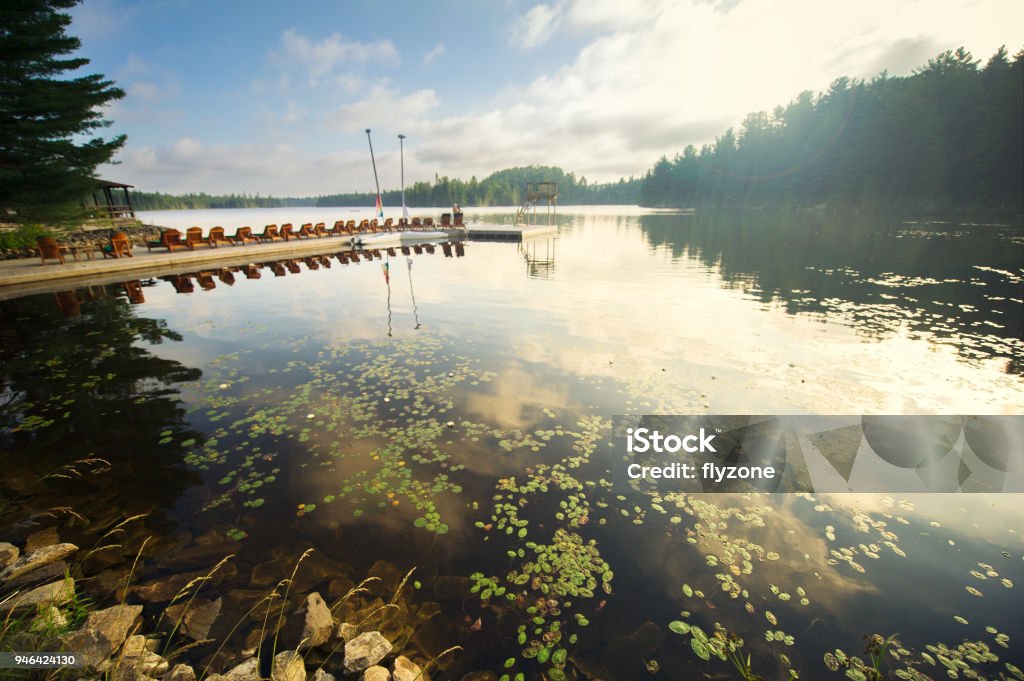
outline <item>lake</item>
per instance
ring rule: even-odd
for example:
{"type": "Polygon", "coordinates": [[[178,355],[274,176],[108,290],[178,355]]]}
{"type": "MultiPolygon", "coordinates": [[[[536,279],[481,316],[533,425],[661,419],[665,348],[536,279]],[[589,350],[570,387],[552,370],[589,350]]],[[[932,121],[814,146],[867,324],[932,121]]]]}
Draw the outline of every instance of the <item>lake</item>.
{"type": "MultiPolygon", "coordinates": [[[[559,207],[556,234],[519,243],[468,242],[353,259],[326,240],[323,258],[302,258],[258,269],[208,272],[1,301],[6,402],[0,415],[6,488],[19,493],[18,513],[69,505],[88,520],[68,531],[94,536],[122,517],[145,513],[110,560],[91,557],[80,567],[86,577],[120,575],[144,536],[154,536],[133,579],[142,583],[209,566],[231,552],[232,572],[203,593],[225,595],[216,636],[251,634],[247,599],[312,546],[327,568],[308,584],[335,598],[368,573],[395,589],[412,567],[395,636],[426,659],[455,644],[464,650],[444,656],[441,679],[486,670],[513,678],[731,678],[730,650],[765,677],[842,678],[852,655],[867,660],[864,635],[899,636],[882,655],[902,679],[972,669],[992,679],[1022,665],[1023,497],[1015,494],[749,494],[624,496],[611,489],[611,420],[618,414],[1013,414],[1024,413],[1024,228],[1014,226],[752,211],[682,213],[619,207],[559,207]],[[111,462],[96,478],[29,482],[57,466],[92,456],[111,462]]],[[[352,209],[285,209],[156,212],[139,215],[145,222],[178,228],[314,222],[364,216],[352,209]]],[[[468,220],[502,223],[514,210],[468,209],[468,220]]],[[[216,646],[190,648],[187,660],[208,660],[216,646]]]]}

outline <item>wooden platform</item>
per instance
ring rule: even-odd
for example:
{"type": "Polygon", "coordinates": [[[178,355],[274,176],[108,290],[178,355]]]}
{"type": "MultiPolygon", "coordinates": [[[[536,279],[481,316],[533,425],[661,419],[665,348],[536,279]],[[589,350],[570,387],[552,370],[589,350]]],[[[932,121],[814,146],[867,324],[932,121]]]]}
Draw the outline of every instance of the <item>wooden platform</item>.
{"type": "Polygon", "coordinates": [[[496,241],[521,241],[526,239],[540,236],[556,234],[558,230],[557,225],[510,225],[488,224],[474,224],[466,228],[466,237],[471,240],[496,241]]]}
{"type": "MultiPolygon", "coordinates": [[[[179,272],[188,267],[201,269],[325,253],[354,250],[347,238],[327,237],[238,246],[200,247],[193,251],[176,251],[171,253],[159,248],[150,253],[145,246],[133,246],[134,257],[108,258],[74,261],[69,259],[63,266],[53,260],[41,265],[39,257],[0,261],[0,300],[41,292],[71,288],[85,281],[116,281],[157,276],[179,272]]],[[[455,240],[463,236],[463,230],[442,230],[455,240]]]]}

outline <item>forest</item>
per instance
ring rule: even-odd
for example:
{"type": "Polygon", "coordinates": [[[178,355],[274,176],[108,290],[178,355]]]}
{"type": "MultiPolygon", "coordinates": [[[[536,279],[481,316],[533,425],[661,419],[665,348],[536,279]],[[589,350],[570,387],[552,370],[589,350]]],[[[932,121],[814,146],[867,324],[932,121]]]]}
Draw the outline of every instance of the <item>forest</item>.
{"type": "Polygon", "coordinates": [[[671,159],[663,156],[642,179],[638,200],[644,206],[687,207],[705,204],[755,206],[778,205],[848,207],[869,209],[959,210],[998,211],[1020,214],[1024,200],[1022,125],[1024,118],[1024,50],[1011,59],[1002,47],[983,66],[962,48],[940,54],[908,77],[893,78],[883,73],[868,81],[839,77],[824,93],[803,92],[787,105],[747,115],[737,132],[731,129],[699,150],[691,145],[671,159]]]}

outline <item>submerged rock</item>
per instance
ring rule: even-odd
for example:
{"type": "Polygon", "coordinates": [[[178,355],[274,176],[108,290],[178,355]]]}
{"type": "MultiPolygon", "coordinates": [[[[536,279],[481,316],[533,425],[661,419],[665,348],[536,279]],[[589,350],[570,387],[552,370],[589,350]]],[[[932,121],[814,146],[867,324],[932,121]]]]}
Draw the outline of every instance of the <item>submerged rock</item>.
{"type": "Polygon", "coordinates": [[[25,541],[25,554],[30,554],[48,546],[58,544],[60,540],[56,528],[50,527],[30,534],[25,541]]]}
{"type": "Polygon", "coordinates": [[[297,651],[286,651],[279,654],[275,657],[271,674],[271,681],[306,681],[306,675],[303,657],[297,651]]]}
{"type": "Polygon", "coordinates": [[[163,681],[196,681],[196,674],[191,666],[184,664],[177,664],[163,679],[163,681]]]}
{"type": "Polygon", "coordinates": [[[371,666],[365,670],[363,674],[360,678],[360,681],[390,681],[391,677],[390,673],[386,668],[379,666],[371,666]]]}
{"type": "Polygon", "coordinates": [[[424,673],[420,667],[405,656],[399,656],[394,660],[392,674],[393,681],[429,681],[429,677],[424,673]]]}
{"type": "Polygon", "coordinates": [[[335,681],[335,676],[327,672],[322,669],[317,669],[313,674],[310,681],[335,681]]]}
{"type": "Polygon", "coordinates": [[[197,599],[190,602],[176,604],[167,608],[165,612],[170,621],[176,623],[180,621],[180,631],[196,641],[208,638],[209,632],[216,619],[220,613],[222,605],[222,599],[218,598],[213,601],[208,601],[197,599]]]}
{"type": "Polygon", "coordinates": [[[315,592],[306,597],[303,606],[290,617],[283,633],[283,643],[288,646],[295,646],[298,651],[316,647],[321,645],[329,640],[334,629],[334,623],[331,612],[319,593],[315,592]]]}
{"type": "Polygon", "coordinates": [[[259,661],[255,658],[250,658],[232,669],[225,674],[225,677],[231,681],[258,681],[261,677],[259,670],[259,661]]]}
{"type": "Polygon", "coordinates": [[[0,582],[6,582],[45,565],[62,559],[77,551],[79,547],[69,543],[62,543],[43,548],[23,556],[12,563],[0,573],[0,582]]]}
{"type": "Polygon", "coordinates": [[[377,631],[364,633],[345,643],[344,669],[347,674],[354,674],[364,670],[378,663],[392,651],[392,644],[377,631]]]}

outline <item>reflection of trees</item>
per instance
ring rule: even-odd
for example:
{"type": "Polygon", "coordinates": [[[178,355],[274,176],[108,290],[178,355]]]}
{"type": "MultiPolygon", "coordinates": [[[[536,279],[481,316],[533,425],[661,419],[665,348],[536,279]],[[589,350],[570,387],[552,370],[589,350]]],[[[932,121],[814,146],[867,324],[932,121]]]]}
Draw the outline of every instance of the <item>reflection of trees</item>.
{"type": "Polygon", "coordinates": [[[100,298],[83,305],[81,315],[67,318],[55,307],[51,296],[34,296],[0,303],[0,317],[6,321],[0,329],[4,341],[0,348],[0,448],[0,458],[38,474],[84,457],[101,457],[113,463],[113,479],[119,483],[120,505],[133,498],[140,505],[170,505],[187,485],[198,480],[183,467],[182,438],[197,436],[186,433],[185,411],[174,384],[199,379],[200,371],[152,354],[142,343],[155,344],[182,338],[159,320],[139,317],[124,299],[100,298]]]}
{"type": "Polygon", "coordinates": [[[741,288],[764,302],[781,301],[788,312],[846,313],[861,333],[884,336],[904,324],[913,332],[931,332],[938,338],[958,337],[958,351],[973,358],[1002,357],[1009,359],[1008,372],[1020,373],[1017,344],[1024,333],[1020,302],[1020,284],[1004,274],[986,268],[1018,273],[1024,257],[1024,247],[1009,238],[1005,229],[986,227],[917,226],[866,218],[758,211],[718,211],[694,214],[651,215],[640,218],[642,232],[652,246],[668,248],[675,258],[686,256],[718,270],[728,287],[741,288]]]}

